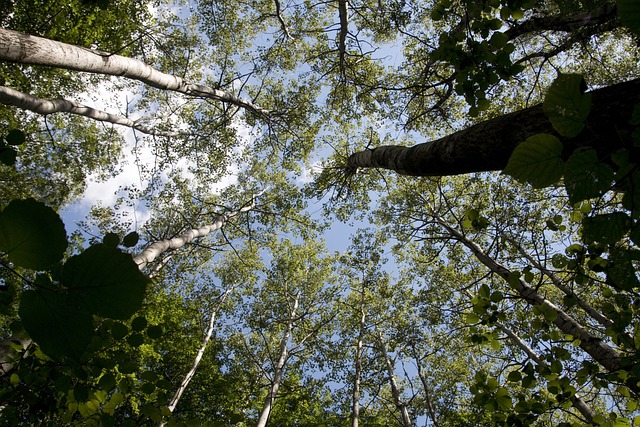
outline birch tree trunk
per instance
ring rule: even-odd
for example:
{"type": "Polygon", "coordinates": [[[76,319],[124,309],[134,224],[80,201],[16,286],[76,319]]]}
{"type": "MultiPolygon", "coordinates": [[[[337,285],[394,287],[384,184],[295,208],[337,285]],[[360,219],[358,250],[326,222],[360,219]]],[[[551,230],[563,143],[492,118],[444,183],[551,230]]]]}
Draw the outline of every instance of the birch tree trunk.
{"type": "Polygon", "coordinates": [[[581,134],[574,138],[568,139],[557,134],[543,111],[541,104],[480,123],[442,138],[410,147],[396,146],[383,146],[354,153],[348,157],[344,166],[349,170],[355,171],[359,168],[382,168],[391,170],[403,175],[416,176],[442,176],[504,169],[515,147],[532,135],[543,133],[556,135],[564,144],[567,155],[579,146],[591,146],[601,153],[609,153],[620,147],[619,131],[629,128],[629,121],[635,105],[640,98],[640,79],[610,86],[592,91],[592,106],[585,128],[581,134]]]}
{"type": "Polygon", "coordinates": [[[299,303],[300,294],[299,292],[295,295],[293,307],[290,313],[285,332],[280,342],[279,351],[279,359],[275,367],[273,380],[264,402],[263,408],[260,414],[256,427],[265,427],[267,423],[276,398],[279,387],[283,376],[284,368],[288,359],[289,353],[287,347],[287,345],[292,333],[293,325],[297,316],[297,311],[299,303]]]}
{"type": "Polygon", "coordinates": [[[139,269],[141,270],[158,257],[169,250],[173,250],[181,248],[197,238],[205,236],[219,229],[229,220],[242,213],[252,210],[255,206],[255,198],[263,193],[261,192],[252,196],[252,201],[247,205],[238,210],[220,215],[216,218],[212,224],[206,225],[196,229],[190,229],[179,235],[171,239],[164,239],[153,243],[149,246],[141,253],[133,257],[133,261],[137,264],[139,269]]]}
{"type": "Polygon", "coordinates": [[[269,115],[270,111],[242,99],[230,93],[211,87],[188,82],[178,76],[167,74],[155,69],[139,60],[59,42],[6,29],[0,28],[0,60],[32,65],[39,65],[92,73],[125,77],[142,82],[150,86],[160,89],[178,92],[189,96],[206,98],[223,102],[243,108],[259,115],[269,115]]]}
{"type": "Polygon", "coordinates": [[[422,383],[425,394],[425,399],[429,415],[435,427],[441,427],[436,416],[435,409],[433,405],[430,389],[428,382],[423,370],[421,361],[417,351],[414,344],[412,344],[413,357],[415,361],[418,375],[422,383]]]}
{"type": "Polygon", "coordinates": [[[394,403],[400,412],[402,424],[405,427],[411,427],[412,423],[406,404],[402,401],[399,388],[395,376],[395,372],[393,364],[387,352],[387,344],[381,332],[378,331],[378,338],[380,347],[384,360],[387,371],[389,383],[391,387],[391,390],[394,403]]]}
{"type": "MultiPolygon", "coordinates": [[[[529,357],[539,365],[544,367],[548,367],[548,364],[542,359],[514,332],[503,324],[497,322],[497,326],[529,357]]],[[[597,415],[586,402],[585,403],[577,393],[572,395],[570,399],[573,405],[584,417],[587,423],[592,423],[595,416],[597,415]]]]}
{"type": "MultiPolygon", "coordinates": [[[[513,272],[500,264],[488,255],[477,245],[460,232],[451,226],[441,217],[434,215],[435,221],[444,228],[455,239],[471,250],[475,257],[493,272],[505,280],[529,304],[542,306],[547,310],[555,312],[557,317],[552,322],[563,332],[572,336],[580,341],[580,347],[597,362],[610,372],[614,372],[626,366],[618,353],[601,339],[587,330],[573,318],[519,278],[515,281],[513,272]]],[[[634,391],[640,390],[635,386],[634,391]]]]}
{"type": "Polygon", "coordinates": [[[359,403],[360,397],[360,390],[362,371],[362,359],[364,344],[364,338],[366,317],[365,306],[365,281],[363,280],[361,289],[360,310],[360,319],[356,347],[354,380],[352,398],[352,427],[358,427],[359,423],[360,407],[359,403]]]}
{"type": "Polygon", "coordinates": [[[126,117],[112,114],[86,106],[80,104],[70,100],[62,99],[45,99],[36,97],[4,86],[0,86],[0,103],[35,112],[39,114],[45,115],[64,112],[118,125],[129,127],[143,133],[157,136],[174,137],[188,134],[185,133],[156,130],[150,128],[137,121],[132,120],[126,117]]]}
{"type": "MultiPolygon", "coordinates": [[[[167,406],[168,410],[173,413],[180,399],[196,372],[200,362],[212,337],[217,313],[229,294],[233,289],[233,287],[229,287],[221,296],[211,313],[208,328],[204,335],[202,343],[197,353],[191,368],[187,373],[167,406]]],[[[160,424],[161,427],[165,425],[164,420],[160,424]]]]}

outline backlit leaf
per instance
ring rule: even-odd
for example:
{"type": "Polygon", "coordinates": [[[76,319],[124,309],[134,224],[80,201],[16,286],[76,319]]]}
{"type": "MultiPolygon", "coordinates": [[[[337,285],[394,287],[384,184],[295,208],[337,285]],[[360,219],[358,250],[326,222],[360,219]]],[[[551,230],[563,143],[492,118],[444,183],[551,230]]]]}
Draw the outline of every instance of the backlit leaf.
{"type": "Polygon", "coordinates": [[[45,270],[53,264],[61,260],[67,246],[67,241],[65,227],[58,214],[52,209],[44,204],[33,199],[13,200],[0,214],[0,249],[8,254],[9,259],[17,265],[36,270],[45,270]]]}
{"type": "Polygon", "coordinates": [[[69,293],[84,307],[92,313],[121,320],[127,319],[138,310],[141,306],[148,279],[139,270],[129,254],[123,253],[119,249],[101,245],[93,245],[82,253],[69,259],[63,269],[63,284],[69,288],[69,293]]]}
{"type": "Polygon", "coordinates": [[[529,183],[536,188],[542,188],[550,185],[558,181],[562,176],[564,169],[564,163],[561,158],[562,144],[558,138],[552,135],[546,134],[540,134],[529,137],[515,148],[503,172],[513,177],[519,181],[529,183]]]}
{"type": "Polygon", "coordinates": [[[565,187],[571,203],[575,203],[584,200],[600,196],[610,189],[614,178],[614,173],[610,166],[599,161],[595,150],[591,149],[585,150],[577,150],[568,159],[565,166],[565,187]]]}
{"type": "Polygon", "coordinates": [[[548,90],[543,105],[543,109],[555,129],[562,135],[568,137],[573,137],[579,134],[583,128],[591,107],[591,94],[585,93],[586,85],[582,76],[578,74],[559,74],[548,90]]]}

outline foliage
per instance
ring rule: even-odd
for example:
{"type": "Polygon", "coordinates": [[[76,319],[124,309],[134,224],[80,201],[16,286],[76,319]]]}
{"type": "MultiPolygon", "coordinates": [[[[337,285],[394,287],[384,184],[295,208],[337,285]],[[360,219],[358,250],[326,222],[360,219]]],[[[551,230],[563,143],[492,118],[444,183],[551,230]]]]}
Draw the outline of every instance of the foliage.
{"type": "MultiPolygon", "coordinates": [[[[589,117],[599,106],[585,89],[637,78],[638,5],[632,0],[547,0],[303,2],[27,0],[0,4],[1,27],[129,57],[225,94],[221,102],[173,93],[124,81],[45,67],[0,63],[0,83],[36,96],[102,100],[106,108],[161,130],[180,130],[178,137],[122,134],[110,125],[64,116],[40,116],[4,106],[0,108],[0,347],[0,422],[4,424],[91,425],[252,425],[265,416],[272,425],[434,425],[443,426],[582,425],[619,426],[640,422],[638,403],[640,388],[640,248],[640,103],[613,139],[616,150],[593,148],[589,117]],[[352,151],[435,138],[539,102],[549,130],[520,142],[502,173],[430,178],[400,177],[381,172],[339,167],[352,151]],[[113,206],[105,198],[74,226],[58,212],[80,196],[88,182],[114,177],[125,164],[122,157],[131,150],[137,181],[120,188],[113,206]],[[259,192],[254,208],[222,224],[212,235],[163,252],[141,273],[130,254],[214,222],[259,192]],[[236,95],[272,112],[257,115],[227,100],[236,95]],[[187,376],[193,375],[175,407],[171,404],[187,376]],[[348,238],[345,223],[360,228],[348,238]],[[323,166],[319,174],[304,175],[315,165],[323,166]],[[110,104],[108,94],[125,94],[110,104]]],[[[493,141],[473,141],[488,151],[493,141]]]]}

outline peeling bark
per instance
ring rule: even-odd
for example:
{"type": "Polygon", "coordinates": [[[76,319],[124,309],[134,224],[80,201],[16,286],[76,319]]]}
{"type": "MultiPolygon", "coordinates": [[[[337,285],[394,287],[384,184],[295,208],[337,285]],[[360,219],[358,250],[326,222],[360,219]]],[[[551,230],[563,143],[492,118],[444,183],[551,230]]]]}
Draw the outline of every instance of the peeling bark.
{"type": "Polygon", "coordinates": [[[59,98],[57,99],[45,99],[36,97],[4,86],[0,86],[0,103],[7,105],[14,106],[24,110],[29,110],[44,115],[64,112],[89,118],[95,120],[128,127],[143,133],[156,136],[173,137],[189,135],[185,133],[167,131],[155,130],[129,118],[109,113],[80,104],[73,101],[59,98]]]}
{"type": "Polygon", "coordinates": [[[223,102],[243,108],[256,114],[268,116],[271,112],[230,93],[207,86],[191,83],[177,76],[164,73],[136,59],[130,58],[55,41],[10,30],[0,28],[0,60],[32,65],[39,65],[105,75],[121,76],[142,82],[158,89],[174,91],[190,96],[207,98],[223,102]]]}
{"type": "Polygon", "coordinates": [[[345,167],[350,170],[361,168],[382,168],[392,170],[402,175],[417,176],[444,176],[504,169],[511,154],[516,146],[532,135],[546,133],[556,135],[564,143],[564,155],[568,155],[579,147],[593,147],[603,156],[623,146],[620,137],[620,131],[630,129],[629,121],[634,107],[640,99],[640,78],[631,81],[606,87],[592,91],[592,107],[584,130],[575,138],[562,137],[555,131],[543,111],[541,104],[482,122],[468,128],[439,139],[409,147],[395,146],[383,146],[354,153],[348,157],[345,167]]]}

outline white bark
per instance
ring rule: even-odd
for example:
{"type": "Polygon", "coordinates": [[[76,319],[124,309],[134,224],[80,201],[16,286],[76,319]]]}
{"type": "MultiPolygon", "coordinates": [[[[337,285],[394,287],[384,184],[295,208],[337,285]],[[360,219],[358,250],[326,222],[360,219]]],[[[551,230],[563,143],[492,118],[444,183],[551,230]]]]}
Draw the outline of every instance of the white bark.
{"type": "Polygon", "coordinates": [[[207,98],[231,104],[248,110],[259,115],[269,115],[269,111],[227,92],[207,86],[191,83],[175,75],[167,74],[155,69],[139,60],[59,42],[6,29],[0,28],[0,60],[25,64],[47,66],[105,75],[121,76],[142,82],[150,86],[165,90],[175,91],[190,96],[207,98]]]}
{"type": "Polygon", "coordinates": [[[395,372],[393,364],[387,352],[387,345],[381,332],[378,331],[378,337],[379,343],[387,370],[388,380],[391,387],[391,390],[394,403],[400,412],[402,424],[405,427],[411,427],[412,423],[406,404],[402,401],[399,388],[395,376],[395,372]]]}
{"type": "Polygon", "coordinates": [[[146,134],[158,136],[173,137],[187,134],[177,132],[155,130],[129,118],[109,113],[86,106],[80,104],[73,101],[59,98],[57,99],[45,99],[36,97],[4,86],[0,86],[0,103],[7,105],[13,106],[45,115],[64,112],[90,118],[96,120],[129,127],[146,134]]]}
{"type": "MultiPolygon", "coordinates": [[[[497,326],[524,352],[534,361],[541,366],[546,367],[549,365],[542,359],[514,332],[503,324],[497,322],[497,326]]],[[[595,416],[597,415],[586,402],[585,403],[577,393],[570,398],[574,407],[583,415],[588,423],[592,423],[595,416]]]]}
{"type": "Polygon", "coordinates": [[[279,359],[275,367],[273,380],[264,402],[263,408],[258,421],[255,427],[265,427],[267,423],[276,398],[279,387],[283,376],[284,368],[288,359],[289,353],[287,347],[287,345],[292,333],[293,326],[297,316],[297,311],[299,303],[300,293],[296,293],[295,297],[293,307],[290,313],[285,332],[280,342],[279,351],[279,359]]]}
{"type": "Polygon", "coordinates": [[[424,374],[421,361],[415,346],[412,345],[413,356],[416,364],[418,375],[422,383],[425,394],[425,399],[430,419],[431,417],[432,422],[435,427],[440,427],[438,420],[436,416],[435,409],[433,405],[430,389],[426,376],[424,374]]]}
{"type": "Polygon", "coordinates": [[[435,221],[447,230],[450,235],[469,249],[479,261],[510,284],[526,302],[532,305],[539,305],[550,311],[555,312],[556,317],[553,322],[561,331],[572,336],[580,341],[580,347],[596,361],[610,372],[614,372],[625,367],[619,354],[599,337],[591,333],[565,312],[547,299],[521,279],[513,280],[513,272],[500,264],[487,254],[477,245],[460,232],[451,226],[441,217],[434,215],[435,221]]]}
{"type": "Polygon", "coordinates": [[[171,239],[165,239],[155,242],[149,246],[141,253],[133,257],[133,261],[137,264],[139,269],[141,270],[163,253],[169,250],[174,250],[183,247],[198,237],[203,237],[219,229],[230,219],[242,213],[252,210],[255,206],[255,198],[263,192],[253,195],[251,203],[238,210],[218,216],[212,224],[206,225],[196,229],[190,229],[179,235],[171,239]]]}
{"type": "Polygon", "coordinates": [[[359,403],[360,397],[360,390],[362,371],[362,359],[364,344],[364,339],[366,316],[364,305],[365,295],[365,284],[364,280],[361,289],[360,312],[360,319],[358,336],[356,346],[355,365],[354,380],[352,398],[352,427],[359,427],[359,421],[360,407],[359,403]]]}
{"type": "MultiPolygon", "coordinates": [[[[224,302],[231,291],[232,291],[233,287],[229,287],[224,292],[213,309],[211,313],[208,328],[204,335],[202,343],[197,353],[192,366],[185,376],[172,398],[167,407],[171,413],[174,411],[181,397],[195,374],[212,336],[214,328],[216,315],[220,307],[224,302]]],[[[166,422],[162,421],[159,426],[164,426],[166,422]]]]}

